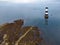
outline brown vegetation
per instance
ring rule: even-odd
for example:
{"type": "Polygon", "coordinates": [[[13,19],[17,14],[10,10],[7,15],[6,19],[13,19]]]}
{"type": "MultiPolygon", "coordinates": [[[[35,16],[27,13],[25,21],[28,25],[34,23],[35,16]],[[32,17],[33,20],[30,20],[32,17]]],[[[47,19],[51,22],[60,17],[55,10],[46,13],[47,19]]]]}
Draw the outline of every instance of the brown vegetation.
{"type": "Polygon", "coordinates": [[[1,37],[0,42],[2,42],[4,40],[2,39],[4,34],[7,34],[7,38],[6,42],[10,43],[8,44],[11,45],[15,45],[16,41],[23,35],[28,31],[29,29],[30,31],[26,34],[27,35],[23,37],[25,38],[22,38],[19,42],[18,41],[19,45],[40,45],[41,41],[40,35],[39,28],[34,26],[32,27],[32,26],[28,26],[25,27],[23,26],[24,22],[21,18],[20,20],[17,20],[12,23],[8,23],[4,25],[0,28],[0,39],[1,37]],[[31,27],[33,28],[30,30],[31,27]]]}

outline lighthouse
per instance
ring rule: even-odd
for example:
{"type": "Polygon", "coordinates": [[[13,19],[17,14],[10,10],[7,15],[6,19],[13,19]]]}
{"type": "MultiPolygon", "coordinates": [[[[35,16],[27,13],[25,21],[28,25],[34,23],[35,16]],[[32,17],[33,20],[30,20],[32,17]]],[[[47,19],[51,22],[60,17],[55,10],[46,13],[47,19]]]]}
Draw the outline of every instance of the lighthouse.
{"type": "Polygon", "coordinates": [[[45,20],[45,24],[48,25],[48,17],[49,19],[48,11],[48,7],[45,7],[45,12],[44,16],[45,20]]]}
{"type": "Polygon", "coordinates": [[[45,17],[44,15],[45,19],[48,19],[48,7],[45,7],[45,17]]]}

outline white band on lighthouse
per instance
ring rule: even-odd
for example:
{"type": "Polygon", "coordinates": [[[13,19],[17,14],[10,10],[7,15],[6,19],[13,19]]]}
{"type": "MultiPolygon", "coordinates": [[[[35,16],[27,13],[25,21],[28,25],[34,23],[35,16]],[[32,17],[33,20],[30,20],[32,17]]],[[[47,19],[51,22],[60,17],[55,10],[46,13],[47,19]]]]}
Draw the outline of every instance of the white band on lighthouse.
{"type": "Polygon", "coordinates": [[[44,13],[47,14],[49,13],[44,13]]]}
{"type": "Polygon", "coordinates": [[[45,11],[48,11],[48,9],[45,9],[45,11]]]}

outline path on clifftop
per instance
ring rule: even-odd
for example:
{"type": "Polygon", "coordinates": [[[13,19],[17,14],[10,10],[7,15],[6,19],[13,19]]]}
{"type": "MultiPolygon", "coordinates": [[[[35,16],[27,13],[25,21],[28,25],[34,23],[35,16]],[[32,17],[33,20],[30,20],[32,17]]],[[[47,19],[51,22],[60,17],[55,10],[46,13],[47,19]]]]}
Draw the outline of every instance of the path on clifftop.
{"type": "Polygon", "coordinates": [[[21,40],[32,30],[32,28],[31,26],[29,30],[28,28],[28,31],[27,31],[16,41],[15,45],[19,45],[18,44],[20,41],[21,40]]]}

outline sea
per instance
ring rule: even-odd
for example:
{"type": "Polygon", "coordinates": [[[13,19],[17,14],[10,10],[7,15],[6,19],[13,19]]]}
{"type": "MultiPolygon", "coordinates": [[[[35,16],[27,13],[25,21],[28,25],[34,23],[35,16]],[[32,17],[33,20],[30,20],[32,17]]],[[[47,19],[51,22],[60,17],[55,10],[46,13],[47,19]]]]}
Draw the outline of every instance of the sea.
{"type": "Polygon", "coordinates": [[[6,3],[0,3],[0,25],[7,23],[10,23],[14,21],[14,20],[23,19],[24,21],[24,26],[35,26],[39,27],[40,30],[42,35],[41,34],[41,38],[42,36],[43,38],[47,43],[47,45],[60,45],[60,3],[46,3],[48,4],[44,3],[40,3],[32,4],[34,3],[30,4],[20,4],[6,3]],[[48,7],[49,18],[47,19],[44,18],[45,14],[45,7],[48,7]]]}

